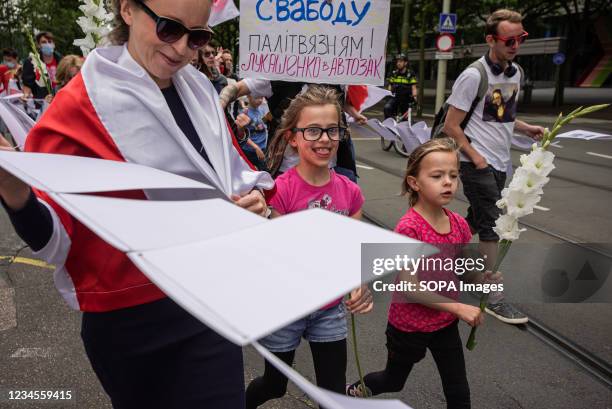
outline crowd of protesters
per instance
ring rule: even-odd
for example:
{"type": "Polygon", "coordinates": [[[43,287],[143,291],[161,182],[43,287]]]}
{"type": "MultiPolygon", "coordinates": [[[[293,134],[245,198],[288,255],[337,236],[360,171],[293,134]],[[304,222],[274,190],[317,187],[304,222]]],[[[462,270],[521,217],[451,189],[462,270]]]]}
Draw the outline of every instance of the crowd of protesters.
{"type": "MultiPolygon", "coordinates": [[[[179,127],[215,174],[208,146],[200,139],[188,109],[200,110],[202,115],[222,109],[240,150],[255,169],[276,178],[276,192],[263,204],[263,194],[253,185],[247,196],[232,198],[240,207],[272,218],[318,206],[359,220],[364,199],[358,186],[354,152],[347,117],[361,124],[367,120],[352,103],[343,86],[239,78],[232,51],[213,41],[191,42],[194,30],[204,39],[207,29],[192,29],[185,44],[192,52],[190,72],[199,81],[202,73],[210,82],[188,85],[215,101],[219,107],[187,107],[171,80],[182,66],[169,74],[158,70],[153,61],[134,59],[150,74],[179,127]]],[[[372,296],[365,287],[353,291],[348,302],[339,300],[261,340],[263,344],[290,365],[301,337],[310,341],[319,386],[355,397],[401,390],[414,364],[421,360],[429,348],[437,362],[449,408],[470,408],[470,394],[457,322],[461,320],[474,327],[484,319],[479,308],[452,302],[458,295],[428,294],[429,299],[391,305],[387,333],[388,361],[385,370],[367,375],[363,386],[360,381],[346,386],[346,330],[345,311],[368,312],[372,309],[372,296]]],[[[503,185],[504,172],[491,168],[492,159],[464,149],[484,139],[470,128],[458,126],[476,95],[468,95],[463,85],[475,93],[481,78],[477,71],[460,76],[449,102],[452,106],[445,128],[449,138],[430,141],[416,149],[410,157],[402,187],[410,199],[411,210],[400,220],[396,232],[425,242],[463,244],[470,241],[473,233],[479,233],[481,241],[496,241],[482,217],[503,185]],[[486,190],[480,184],[485,172],[495,184],[494,193],[478,202],[466,192],[472,206],[468,221],[444,208],[454,197],[459,177],[466,178],[466,167],[480,175],[471,182],[479,193],[486,190]],[[469,156],[478,167],[459,155],[459,147],[469,156]]],[[[146,318],[154,320],[165,314],[184,335],[180,344],[197,338],[192,351],[153,351],[169,360],[181,353],[198,355],[198,345],[222,345],[219,355],[230,357],[229,364],[207,357],[198,359],[228,378],[226,396],[242,390],[241,359],[234,348],[224,344],[193,321],[176,305],[155,293],[141,304],[122,305],[117,315],[100,318],[84,307],[83,336],[89,358],[115,407],[133,407],[134,390],[157,392],[139,380],[139,376],[157,372],[148,361],[131,368],[129,360],[114,363],[109,346],[94,338],[111,326],[146,318]],[[122,372],[137,375],[121,381],[122,372]],[[130,382],[138,382],[132,391],[130,382]]],[[[4,49],[0,75],[0,97],[21,94],[21,101],[33,100],[50,113],[41,119],[54,126],[53,119],[60,114],[55,101],[69,109],[76,109],[67,95],[77,95],[69,81],[78,76],[85,59],[75,55],[62,56],[55,48],[54,35],[47,31],[35,35],[43,70],[29,57],[22,59],[14,49],[4,49]]],[[[42,249],[54,236],[52,210],[40,204],[28,186],[18,183],[0,169],[0,181],[8,179],[5,190],[0,182],[0,198],[19,233],[33,249],[42,249]],[[28,228],[32,217],[48,228],[48,235],[28,228]]],[[[513,54],[524,39],[520,14],[503,10],[487,23],[487,41],[492,49],[482,61],[491,82],[501,80],[517,89],[520,78],[511,68],[513,54]]],[[[263,375],[251,382],[244,397],[218,398],[219,402],[254,408],[271,399],[285,395],[287,379],[267,363],[263,375]]],[[[144,37],[121,20],[128,32],[124,37],[114,37],[114,45],[125,45],[122,56],[111,62],[121,65],[131,45],[140,41],[146,47],[178,43],[178,39],[166,40],[159,33],[160,16],[156,18],[159,41],[144,37]]],[[[406,71],[407,62],[401,57],[393,80],[415,92],[414,79],[406,71]]],[[[45,151],[47,141],[42,126],[33,131],[32,151],[45,151]]],[[[502,116],[488,120],[479,115],[472,123],[486,122],[503,132],[504,123],[515,122],[502,116]]],[[[145,27],[151,24],[140,11],[120,9],[127,16],[139,16],[131,23],[145,27]]],[[[518,126],[536,139],[542,129],[521,122],[518,126]]],[[[184,390],[197,396],[197,379],[210,379],[198,374],[184,390]]],[[[490,307],[499,318],[508,308],[499,301],[490,307]]],[[[477,280],[499,281],[499,274],[489,272],[477,280]]],[[[201,391],[200,402],[211,402],[213,391],[201,391]]],[[[184,3],[177,10],[189,19],[190,4],[184,3]]],[[[514,323],[525,322],[512,311],[514,323]]],[[[183,399],[184,392],[177,390],[173,397],[183,399]]],[[[177,363],[168,371],[182,372],[177,363]]],[[[145,12],[149,8],[142,2],[136,2],[145,12]]],[[[135,340],[147,334],[132,334],[135,340]]],[[[97,314],[116,312],[110,308],[97,314]]],[[[487,214],[490,222],[497,214],[487,214]]],[[[161,2],[151,2],[163,9],[161,2]]]]}
{"type": "Polygon", "coordinates": [[[52,101],[55,94],[77,75],[84,62],[84,57],[72,54],[63,56],[56,50],[53,33],[45,31],[37,34],[35,40],[41,62],[44,66],[42,72],[30,54],[24,58],[13,48],[3,48],[2,53],[2,62],[0,66],[0,98],[19,94],[25,110],[35,121],[52,101]]]}

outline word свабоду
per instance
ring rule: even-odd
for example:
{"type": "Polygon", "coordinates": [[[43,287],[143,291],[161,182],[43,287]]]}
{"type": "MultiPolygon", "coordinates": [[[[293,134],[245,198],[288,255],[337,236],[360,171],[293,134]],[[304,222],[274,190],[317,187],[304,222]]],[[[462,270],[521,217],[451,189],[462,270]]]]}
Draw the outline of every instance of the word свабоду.
{"type": "Polygon", "coordinates": [[[360,10],[355,0],[350,1],[350,8],[348,7],[349,2],[345,0],[334,0],[330,2],[323,0],[258,0],[256,6],[257,17],[263,21],[268,21],[275,20],[279,22],[291,21],[295,22],[306,21],[329,21],[332,25],[341,24],[345,24],[351,26],[356,26],[360,24],[366,16],[371,7],[371,1],[366,1],[360,10]]]}

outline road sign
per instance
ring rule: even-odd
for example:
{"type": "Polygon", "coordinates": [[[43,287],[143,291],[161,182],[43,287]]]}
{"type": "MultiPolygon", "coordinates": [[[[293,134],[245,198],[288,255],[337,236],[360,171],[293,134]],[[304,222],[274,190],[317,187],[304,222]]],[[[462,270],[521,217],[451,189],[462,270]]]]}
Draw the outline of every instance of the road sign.
{"type": "Polygon", "coordinates": [[[444,52],[451,51],[454,46],[455,41],[453,36],[450,34],[441,34],[437,37],[436,42],[436,47],[438,51],[444,52]]]}
{"type": "Polygon", "coordinates": [[[454,13],[440,13],[439,18],[439,33],[455,33],[457,24],[457,15],[454,13]]]}
{"type": "Polygon", "coordinates": [[[438,60],[450,60],[454,58],[452,50],[448,52],[436,52],[435,55],[435,59],[438,60]]]}
{"type": "Polygon", "coordinates": [[[553,63],[556,65],[562,65],[565,61],[566,58],[564,53],[560,52],[559,52],[553,55],[553,63]]]}

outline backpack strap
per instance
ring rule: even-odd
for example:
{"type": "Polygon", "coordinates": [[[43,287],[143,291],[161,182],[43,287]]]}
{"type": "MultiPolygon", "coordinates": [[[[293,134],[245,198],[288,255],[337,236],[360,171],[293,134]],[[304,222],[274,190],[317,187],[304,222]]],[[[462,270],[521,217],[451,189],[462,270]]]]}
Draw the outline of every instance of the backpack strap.
{"type": "Polygon", "coordinates": [[[513,62],[512,64],[516,66],[518,69],[520,73],[521,77],[519,83],[520,88],[522,88],[525,82],[525,77],[523,68],[518,64],[513,62]]]}
{"type": "Polygon", "coordinates": [[[461,124],[461,128],[465,129],[478,104],[484,97],[488,89],[488,76],[484,64],[479,60],[472,62],[468,68],[475,68],[479,72],[480,76],[480,80],[478,89],[477,94],[469,110],[461,124]]]}
{"type": "MultiPolygon", "coordinates": [[[[464,119],[460,125],[461,129],[465,129],[472,115],[480,101],[483,99],[488,89],[488,76],[484,65],[479,59],[468,66],[467,68],[474,68],[479,72],[480,78],[477,94],[472,103],[464,119]]],[[[434,121],[431,132],[431,138],[441,137],[445,136],[442,131],[449,107],[449,103],[445,102],[436,115],[434,121]]]]}

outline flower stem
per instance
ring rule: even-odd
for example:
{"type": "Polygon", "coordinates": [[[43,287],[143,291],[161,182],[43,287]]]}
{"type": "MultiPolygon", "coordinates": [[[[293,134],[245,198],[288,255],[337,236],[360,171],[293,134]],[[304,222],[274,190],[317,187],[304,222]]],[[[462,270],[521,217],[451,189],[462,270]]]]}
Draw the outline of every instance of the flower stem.
{"type": "Polygon", "coordinates": [[[361,389],[362,391],[363,397],[367,398],[368,395],[364,380],[359,357],[357,340],[355,315],[351,313],[351,327],[353,346],[356,364],[359,376],[361,389]]]}
{"type": "Polygon", "coordinates": [[[43,67],[43,63],[40,58],[38,49],[35,44],[34,40],[30,31],[24,25],[24,28],[30,47],[32,54],[33,59],[33,63],[40,73],[42,77],[49,95],[53,95],[50,79],[47,72],[46,68],[43,67]]]}
{"type": "MultiPolygon", "coordinates": [[[[493,273],[496,273],[510,248],[512,241],[506,240],[500,240],[498,247],[498,253],[495,264],[492,270],[493,273]]],[[[466,348],[471,351],[474,349],[477,344],[476,339],[475,341],[477,327],[472,327],[468,340],[466,343],[466,348]]],[[[489,293],[483,293],[480,300],[479,306],[481,311],[484,312],[489,298],[489,293]]]]}

